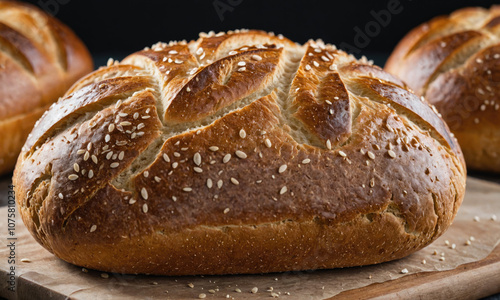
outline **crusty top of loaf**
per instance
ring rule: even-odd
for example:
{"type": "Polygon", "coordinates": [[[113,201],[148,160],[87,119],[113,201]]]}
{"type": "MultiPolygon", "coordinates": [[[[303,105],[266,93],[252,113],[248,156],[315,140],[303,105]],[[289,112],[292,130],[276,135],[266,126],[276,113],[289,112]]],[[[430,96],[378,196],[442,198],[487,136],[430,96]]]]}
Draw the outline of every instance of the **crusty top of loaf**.
{"type": "Polygon", "coordinates": [[[498,79],[500,70],[500,6],[495,5],[489,9],[473,7],[458,10],[447,16],[440,16],[415,28],[403,38],[391,55],[386,64],[385,69],[401,78],[411,88],[419,95],[425,96],[432,104],[436,105],[446,121],[452,130],[487,132],[494,131],[499,129],[500,104],[498,79]]]}
{"type": "Polygon", "coordinates": [[[93,64],[87,49],[71,30],[56,19],[34,6],[14,1],[0,1],[0,122],[31,112],[35,109],[47,106],[56,100],[79,78],[92,70],[93,64]]]}
{"type": "Polygon", "coordinates": [[[388,212],[401,219],[406,232],[425,235],[426,242],[440,235],[451,222],[463,195],[465,172],[460,148],[432,107],[408,91],[400,81],[363,59],[359,60],[320,41],[310,41],[303,45],[295,44],[283,37],[259,31],[238,30],[226,33],[202,34],[197,41],[160,43],[100,69],[76,83],[70,91],[42,117],[27,141],[17,165],[14,178],[23,218],[31,232],[45,247],[70,261],[79,261],[68,256],[76,244],[104,243],[111,245],[122,240],[172,232],[183,229],[240,225],[255,226],[288,220],[327,223],[342,223],[372,212],[388,212]]]}

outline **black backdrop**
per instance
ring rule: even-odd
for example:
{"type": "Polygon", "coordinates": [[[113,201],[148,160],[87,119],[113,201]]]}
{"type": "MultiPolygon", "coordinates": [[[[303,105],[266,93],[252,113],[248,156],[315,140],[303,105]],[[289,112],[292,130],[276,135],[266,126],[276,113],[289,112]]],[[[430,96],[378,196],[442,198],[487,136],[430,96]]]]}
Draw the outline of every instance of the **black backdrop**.
{"type": "Polygon", "coordinates": [[[292,40],[302,43],[311,38],[321,38],[327,42],[336,44],[355,52],[358,56],[363,54],[377,58],[376,62],[381,63],[400,38],[412,28],[435,16],[449,13],[461,7],[472,6],[490,7],[496,1],[466,0],[433,0],[395,0],[361,1],[350,0],[334,1],[292,1],[210,0],[178,0],[174,1],[160,0],[124,0],[120,1],[92,0],[27,0],[51,13],[68,25],[83,39],[100,64],[103,56],[110,55],[120,58],[124,55],[150,45],[158,41],[183,40],[197,39],[199,31],[223,31],[239,28],[254,28],[281,33],[292,40]]]}

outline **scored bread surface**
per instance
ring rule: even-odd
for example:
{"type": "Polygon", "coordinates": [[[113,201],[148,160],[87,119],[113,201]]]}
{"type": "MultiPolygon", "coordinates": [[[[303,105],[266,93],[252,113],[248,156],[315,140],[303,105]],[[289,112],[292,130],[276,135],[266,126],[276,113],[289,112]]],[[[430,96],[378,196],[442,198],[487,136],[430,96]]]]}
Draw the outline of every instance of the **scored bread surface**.
{"type": "Polygon", "coordinates": [[[310,41],[301,46],[279,36],[259,31],[238,30],[225,33],[200,35],[197,41],[160,43],[96,71],[75,84],[65,97],[44,115],[27,140],[15,172],[17,199],[24,222],[37,241],[57,256],[76,265],[112,272],[162,274],[170,275],[254,273],[368,265],[403,257],[427,245],[443,233],[451,223],[463,198],[465,185],[465,171],[461,150],[443,122],[428,104],[408,91],[400,81],[365,60],[360,61],[320,41],[310,41]]]}
{"type": "Polygon", "coordinates": [[[448,16],[438,17],[414,29],[403,38],[391,55],[385,67],[386,70],[398,76],[419,95],[423,96],[438,109],[461,145],[468,168],[486,171],[500,172],[500,90],[500,6],[494,6],[489,9],[479,8],[467,8],[456,11],[448,16]]]}
{"type": "Polygon", "coordinates": [[[20,151],[35,123],[49,106],[65,93],[68,88],[82,76],[92,71],[93,65],[90,55],[84,45],[71,30],[57,20],[36,7],[18,2],[12,1],[0,1],[0,175],[13,170],[20,151]]]}

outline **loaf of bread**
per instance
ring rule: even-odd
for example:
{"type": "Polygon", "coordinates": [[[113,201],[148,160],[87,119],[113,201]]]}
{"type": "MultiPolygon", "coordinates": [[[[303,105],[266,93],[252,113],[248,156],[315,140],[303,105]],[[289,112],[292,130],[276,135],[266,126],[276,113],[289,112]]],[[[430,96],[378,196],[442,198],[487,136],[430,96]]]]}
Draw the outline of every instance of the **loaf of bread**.
{"type": "Polygon", "coordinates": [[[385,66],[385,70],[399,76],[418,95],[423,96],[438,109],[461,145],[468,168],[485,171],[500,172],[500,38],[500,6],[495,6],[490,9],[478,8],[466,8],[457,11],[448,16],[438,17],[412,30],[397,46],[385,66]]]}
{"type": "Polygon", "coordinates": [[[96,71],[74,85],[67,95],[43,116],[26,143],[15,170],[14,179],[19,210],[27,227],[39,243],[65,261],[84,267],[113,272],[176,275],[254,273],[368,265],[401,258],[431,243],[449,227],[463,199],[466,174],[461,150],[445,124],[427,103],[408,91],[400,81],[364,59],[360,61],[320,41],[310,41],[301,46],[279,36],[258,31],[237,30],[228,33],[202,34],[197,41],[160,43],[96,71]]]}
{"type": "Polygon", "coordinates": [[[26,139],[36,121],[50,105],[63,95],[72,84],[82,76],[92,71],[93,65],[90,55],[85,47],[72,31],[55,19],[34,6],[12,1],[0,1],[0,174],[11,172],[15,165],[17,158],[26,139]]]}

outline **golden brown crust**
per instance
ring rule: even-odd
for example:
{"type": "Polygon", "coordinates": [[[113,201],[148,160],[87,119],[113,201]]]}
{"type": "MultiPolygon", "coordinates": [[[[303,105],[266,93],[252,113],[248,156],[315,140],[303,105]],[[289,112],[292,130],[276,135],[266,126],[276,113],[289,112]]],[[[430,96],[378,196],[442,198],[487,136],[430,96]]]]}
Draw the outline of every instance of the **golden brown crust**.
{"type": "Polygon", "coordinates": [[[398,76],[420,95],[424,96],[431,104],[435,105],[461,144],[468,168],[496,172],[500,172],[500,126],[498,120],[500,116],[500,88],[498,84],[500,77],[500,10],[497,5],[488,10],[481,8],[467,8],[456,11],[449,16],[439,17],[414,29],[400,42],[388,60],[385,69],[398,76]]]}
{"type": "Polygon", "coordinates": [[[47,107],[58,99],[79,78],[92,70],[93,64],[87,49],[71,30],[55,19],[33,6],[13,1],[0,1],[0,78],[0,125],[3,129],[0,138],[2,142],[0,149],[0,174],[11,171],[15,165],[16,159],[27,136],[36,121],[47,107]]]}
{"type": "Polygon", "coordinates": [[[159,44],[130,56],[121,63],[94,72],[75,85],[67,96],[44,115],[30,137],[18,162],[14,177],[21,215],[29,230],[42,245],[62,259],[81,266],[113,272],[179,275],[201,274],[256,273],[365,265],[401,258],[427,245],[441,235],[451,223],[463,198],[465,186],[465,171],[460,150],[444,123],[430,107],[405,89],[403,83],[364,61],[359,61],[330,45],[312,41],[303,46],[257,31],[238,31],[225,34],[209,35],[188,43],[159,44]],[[214,61],[204,61],[203,50],[214,61]]]}

